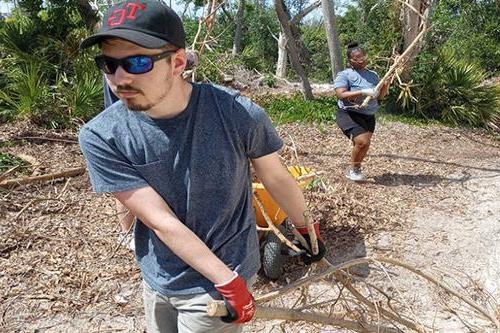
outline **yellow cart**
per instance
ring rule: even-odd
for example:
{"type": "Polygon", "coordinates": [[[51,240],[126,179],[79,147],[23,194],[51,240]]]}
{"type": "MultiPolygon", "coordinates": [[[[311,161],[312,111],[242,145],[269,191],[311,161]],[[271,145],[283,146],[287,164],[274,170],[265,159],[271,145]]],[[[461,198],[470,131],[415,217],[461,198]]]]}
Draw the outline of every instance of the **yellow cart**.
{"type": "MultiPolygon", "coordinates": [[[[258,229],[262,252],[262,266],[265,274],[269,279],[274,280],[278,279],[281,275],[284,261],[288,250],[267,222],[264,213],[269,218],[274,225],[277,226],[281,233],[286,234],[286,227],[282,225],[288,219],[286,214],[271,197],[264,187],[260,182],[257,181],[252,183],[254,193],[253,204],[256,214],[256,221],[258,229]],[[259,206],[262,206],[264,212],[263,214],[262,210],[259,206]],[[260,201],[261,205],[256,201],[260,201]]],[[[300,188],[303,189],[311,183],[316,176],[312,169],[306,167],[296,166],[292,166],[287,169],[296,180],[300,188]]]]}

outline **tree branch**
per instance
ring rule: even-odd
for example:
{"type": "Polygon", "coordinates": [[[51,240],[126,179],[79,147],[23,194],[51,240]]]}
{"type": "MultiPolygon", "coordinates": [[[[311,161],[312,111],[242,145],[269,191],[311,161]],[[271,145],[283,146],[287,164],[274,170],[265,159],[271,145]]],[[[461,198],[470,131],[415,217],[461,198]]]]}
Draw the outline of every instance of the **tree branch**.
{"type": "Polygon", "coordinates": [[[302,11],[294,16],[290,21],[290,25],[296,25],[306,16],[311,12],[321,5],[321,0],[318,0],[310,6],[306,8],[302,11]]]}
{"type": "Polygon", "coordinates": [[[37,182],[52,180],[62,178],[70,177],[74,177],[80,175],[84,173],[86,169],[85,167],[76,168],[65,170],[65,171],[48,174],[23,178],[19,178],[4,180],[0,182],[0,188],[10,188],[26,184],[37,182]]]}

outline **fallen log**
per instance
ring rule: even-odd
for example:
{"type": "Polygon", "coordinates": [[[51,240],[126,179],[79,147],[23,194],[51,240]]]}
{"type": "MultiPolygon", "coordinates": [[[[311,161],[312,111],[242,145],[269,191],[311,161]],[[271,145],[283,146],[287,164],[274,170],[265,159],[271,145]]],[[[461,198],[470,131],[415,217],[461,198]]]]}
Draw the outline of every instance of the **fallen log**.
{"type": "Polygon", "coordinates": [[[48,174],[21,178],[9,179],[4,180],[0,182],[0,188],[10,188],[18,186],[32,183],[52,180],[61,178],[74,177],[85,173],[86,169],[85,167],[77,167],[79,168],[74,168],[59,172],[48,174]]]}

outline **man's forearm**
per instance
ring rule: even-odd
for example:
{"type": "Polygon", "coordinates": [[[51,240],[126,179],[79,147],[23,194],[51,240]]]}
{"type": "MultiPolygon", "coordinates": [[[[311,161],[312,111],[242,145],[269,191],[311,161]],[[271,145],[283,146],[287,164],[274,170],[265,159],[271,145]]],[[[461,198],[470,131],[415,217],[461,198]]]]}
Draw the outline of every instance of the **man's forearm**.
{"type": "Polygon", "coordinates": [[[288,216],[289,220],[297,227],[305,226],[304,213],[307,209],[303,193],[293,176],[280,163],[272,166],[273,173],[265,172],[261,172],[258,175],[264,186],[274,200],[285,212],[288,216]]]}
{"type": "Polygon", "coordinates": [[[288,216],[289,220],[297,227],[302,227],[305,225],[304,214],[307,208],[303,194],[295,179],[288,173],[282,177],[268,182],[264,184],[265,188],[276,202],[285,212],[288,216]]]}
{"type": "Polygon", "coordinates": [[[170,208],[161,197],[151,187],[144,188],[118,193],[114,193],[115,197],[131,211],[136,216],[151,229],[152,229],[165,245],[187,264],[204,276],[209,280],[215,284],[225,283],[234,276],[233,272],[187,227],[178,219],[170,208]]]}
{"type": "Polygon", "coordinates": [[[227,282],[232,278],[234,273],[214,254],[210,250],[192,231],[179,221],[171,220],[165,226],[158,229],[153,229],[156,234],[174,253],[191,267],[215,284],[221,284],[227,282]]]}
{"type": "Polygon", "coordinates": [[[307,208],[302,191],[293,177],[281,163],[277,153],[273,153],[253,160],[252,161],[255,171],[265,188],[276,202],[285,212],[288,216],[290,220],[295,226],[300,227],[305,226],[304,213],[307,208]]]}

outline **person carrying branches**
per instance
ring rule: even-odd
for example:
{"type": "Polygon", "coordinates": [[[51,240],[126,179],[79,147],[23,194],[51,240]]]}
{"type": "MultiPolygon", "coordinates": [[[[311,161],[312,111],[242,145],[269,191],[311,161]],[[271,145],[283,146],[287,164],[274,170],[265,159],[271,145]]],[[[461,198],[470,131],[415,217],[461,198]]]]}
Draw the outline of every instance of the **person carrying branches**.
{"type": "MultiPolygon", "coordinates": [[[[119,99],[80,129],[79,140],[94,191],[112,193],[137,219],[134,230],[136,258],[144,281],[144,302],[147,332],[241,332],[241,324],[251,320],[256,309],[250,290],[260,265],[255,215],[252,205],[251,166],[270,194],[286,213],[299,232],[308,236],[305,217],[306,205],[302,192],[295,180],[282,165],[277,152],[283,144],[265,111],[253,102],[235,92],[210,84],[200,84],[186,81],[181,77],[186,65],[185,36],[183,24],[179,16],[160,0],[123,1],[109,8],[99,32],[82,41],[81,48],[87,48],[97,44],[102,52],[95,59],[111,90],[119,99]],[[221,319],[207,316],[205,309],[208,301],[225,300],[229,314],[221,319]]],[[[325,251],[321,240],[317,255],[307,252],[302,255],[309,262],[321,260],[325,251]]],[[[320,238],[319,226],[315,224],[315,235],[320,238]]]]}
{"type": "Polygon", "coordinates": [[[367,63],[366,52],[356,43],[350,43],[347,49],[347,59],[350,66],[351,67],[338,73],[334,81],[334,87],[336,95],[338,99],[338,107],[336,115],[336,120],[337,124],[342,131],[353,143],[350,166],[346,172],[346,177],[351,180],[356,181],[364,180],[361,170],[361,165],[367,153],[370,146],[372,136],[375,130],[376,122],[375,114],[379,108],[379,101],[385,97],[388,91],[390,82],[383,83],[379,91],[375,88],[379,82],[379,75],[373,71],[366,69],[367,63]],[[371,98],[366,107],[362,106],[363,100],[368,96],[371,98]]]}

